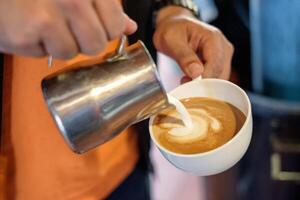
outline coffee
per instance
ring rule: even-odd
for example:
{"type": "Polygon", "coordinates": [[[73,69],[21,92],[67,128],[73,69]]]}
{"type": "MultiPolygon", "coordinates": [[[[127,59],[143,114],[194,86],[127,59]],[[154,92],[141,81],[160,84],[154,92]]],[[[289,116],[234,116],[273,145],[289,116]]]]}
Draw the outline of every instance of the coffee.
{"type": "Polygon", "coordinates": [[[151,128],[157,141],[165,148],[173,152],[184,154],[192,154],[204,152],[214,149],[226,143],[240,130],[246,120],[246,116],[237,108],[229,103],[211,98],[201,97],[185,98],[181,100],[191,116],[193,122],[193,126],[191,129],[185,127],[178,112],[173,108],[166,109],[155,118],[151,128]]]}

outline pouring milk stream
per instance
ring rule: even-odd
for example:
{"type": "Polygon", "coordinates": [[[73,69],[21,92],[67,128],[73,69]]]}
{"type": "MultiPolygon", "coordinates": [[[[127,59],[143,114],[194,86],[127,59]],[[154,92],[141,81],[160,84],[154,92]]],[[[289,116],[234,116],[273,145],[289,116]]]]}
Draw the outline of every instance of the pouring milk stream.
{"type": "MultiPolygon", "coordinates": [[[[169,94],[167,95],[170,103],[171,104],[175,106],[177,113],[175,112],[173,113],[174,117],[179,118],[182,120],[184,126],[180,126],[174,127],[174,124],[169,124],[165,123],[163,126],[167,128],[169,128],[173,127],[169,132],[171,135],[179,137],[185,137],[181,139],[184,139],[189,140],[195,138],[204,137],[206,134],[209,125],[210,124],[211,128],[217,131],[221,128],[220,122],[214,117],[209,114],[206,110],[202,109],[186,109],[184,105],[177,99],[169,94]],[[206,120],[201,117],[199,117],[199,114],[209,120],[210,123],[208,124],[206,120]]],[[[197,78],[192,81],[198,81],[202,79],[201,75],[200,77],[197,78]]]]}

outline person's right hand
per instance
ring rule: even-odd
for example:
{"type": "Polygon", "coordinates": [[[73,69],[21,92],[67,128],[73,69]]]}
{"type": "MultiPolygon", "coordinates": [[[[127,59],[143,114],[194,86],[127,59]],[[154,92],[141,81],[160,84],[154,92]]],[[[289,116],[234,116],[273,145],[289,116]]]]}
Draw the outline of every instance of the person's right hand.
{"type": "Polygon", "coordinates": [[[136,23],[129,18],[123,11],[121,6],[117,0],[0,0],[0,51],[6,53],[17,54],[31,56],[40,56],[51,55],[55,58],[66,59],[74,57],[79,53],[94,55],[104,49],[108,41],[112,40],[119,37],[123,34],[131,34],[136,31],[137,27],[136,23]]]}

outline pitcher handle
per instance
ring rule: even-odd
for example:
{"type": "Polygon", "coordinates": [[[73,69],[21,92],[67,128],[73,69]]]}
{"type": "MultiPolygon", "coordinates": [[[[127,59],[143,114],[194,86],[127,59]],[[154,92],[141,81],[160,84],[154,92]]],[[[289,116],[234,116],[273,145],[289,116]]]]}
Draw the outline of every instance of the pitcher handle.
{"type": "Polygon", "coordinates": [[[108,62],[115,62],[119,60],[126,59],[127,59],[125,49],[126,45],[127,37],[126,35],[122,35],[122,38],[121,36],[120,41],[118,46],[114,55],[110,56],[109,55],[107,59],[105,60],[108,62]]]}
{"type": "Polygon", "coordinates": [[[117,49],[117,55],[120,56],[124,55],[126,45],[127,37],[126,35],[122,35],[122,36],[120,40],[119,45],[117,49]]]}

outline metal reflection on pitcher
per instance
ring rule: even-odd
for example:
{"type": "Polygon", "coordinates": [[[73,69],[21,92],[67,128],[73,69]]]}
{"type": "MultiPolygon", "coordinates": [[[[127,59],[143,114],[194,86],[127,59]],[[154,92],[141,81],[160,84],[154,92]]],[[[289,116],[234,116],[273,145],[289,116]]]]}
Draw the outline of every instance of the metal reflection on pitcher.
{"type": "Polygon", "coordinates": [[[131,125],[147,118],[165,108],[169,106],[166,94],[161,84],[155,64],[152,59],[143,43],[140,41],[122,50],[122,55],[118,55],[119,51],[115,54],[107,58],[105,62],[91,66],[87,66],[63,72],[57,75],[46,77],[42,82],[42,90],[50,112],[58,128],[66,141],[73,151],[80,153],[85,152],[111,139],[118,134],[131,125]]]}

